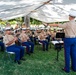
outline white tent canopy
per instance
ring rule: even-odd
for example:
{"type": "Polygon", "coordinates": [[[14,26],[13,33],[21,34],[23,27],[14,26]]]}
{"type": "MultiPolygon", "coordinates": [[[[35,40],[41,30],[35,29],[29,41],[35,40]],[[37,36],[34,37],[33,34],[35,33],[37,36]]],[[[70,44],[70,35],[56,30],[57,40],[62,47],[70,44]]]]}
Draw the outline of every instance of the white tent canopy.
{"type": "Polygon", "coordinates": [[[43,5],[44,1],[45,2],[49,0],[0,0],[0,19],[5,20],[13,19],[14,18],[24,16],[28,14],[33,10],[37,8],[42,5],[43,5]]]}
{"type": "Polygon", "coordinates": [[[68,16],[70,9],[72,9],[76,10],[76,0],[0,0],[0,19],[5,20],[7,20],[15,18],[24,16],[28,15],[33,18],[37,19],[41,21],[49,23],[47,22],[55,22],[68,21],[68,16]],[[44,2],[48,2],[46,1],[50,1],[49,4],[45,4],[44,2]],[[34,12],[31,12],[32,11],[34,12]]]}
{"type": "Polygon", "coordinates": [[[37,19],[38,20],[49,23],[49,22],[61,22],[61,21],[68,21],[68,15],[69,15],[69,11],[72,9],[72,10],[76,10],[76,1],[75,0],[72,0],[72,3],[71,0],[69,0],[69,2],[68,2],[68,0],[63,0],[63,1],[61,0],[62,1],[62,3],[60,2],[60,3],[58,3],[57,2],[55,3],[55,2],[52,2],[51,4],[47,4],[38,9],[32,13],[31,13],[31,15],[30,15],[33,18],[37,19]],[[67,2],[68,2],[68,5],[67,2]],[[66,2],[65,1],[66,1],[66,2]],[[70,2],[70,3],[69,3],[70,2]],[[73,3],[74,2],[74,3],[73,3]]]}

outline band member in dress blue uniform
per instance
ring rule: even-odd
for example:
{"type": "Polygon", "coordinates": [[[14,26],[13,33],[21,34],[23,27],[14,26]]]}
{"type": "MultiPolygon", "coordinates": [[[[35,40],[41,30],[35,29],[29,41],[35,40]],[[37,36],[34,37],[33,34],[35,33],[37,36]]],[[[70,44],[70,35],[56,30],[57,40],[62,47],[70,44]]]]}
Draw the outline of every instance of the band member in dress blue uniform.
{"type": "Polygon", "coordinates": [[[4,43],[2,42],[3,38],[3,36],[0,32],[0,43],[1,51],[4,51],[5,46],[4,48],[4,43]]]}
{"type": "Polygon", "coordinates": [[[50,26],[57,26],[63,28],[64,28],[65,32],[64,45],[64,51],[65,55],[64,53],[65,57],[65,66],[63,70],[68,73],[70,72],[70,57],[71,59],[71,67],[73,71],[76,71],[76,23],[74,19],[75,19],[76,15],[76,11],[75,10],[71,10],[69,16],[69,22],[62,24],[50,24],[50,26]]]}
{"type": "Polygon", "coordinates": [[[29,54],[32,53],[34,52],[34,46],[33,42],[31,42],[29,37],[28,36],[25,32],[26,32],[26,28],[22,28],[22,32],[19,37],[21,41],[23,46],[26,46],[27,54],[31,55],[29,54]],[[31,49],[30,47],[31,45],[31,49]]]}
{"type": "Polygon", "coordinates": [[[15,36],[11,35],[11,27],[8,27],[8,25],[5,29],[5,36],[3,37],[3,41],[6,47],[7,51],[11,52],[15,52],[15,62],[18,62],[16,63],[21,64],[20,60],[25,60],[23,59],[24,53],[24,48],[20,46],[15,45],[15,41],[19,40],[16,38],[18,37],[13,37],[15,36]]]}
{"type": "Polygon", "coordinates": [[[48,42],[50,42],[51,34],[51,33],[48,29],[46,33],[47,37],[46,38],[48,42]]]}
{"type": "Polygon", "coordinates": [[[41,32],[38,37],[39,42],[42,43],[43,49],[44,52],[45,50],[48,51],[48,47],[49,43],[46,39],[47,36],[44,30],[42,28],[41,32]]]}

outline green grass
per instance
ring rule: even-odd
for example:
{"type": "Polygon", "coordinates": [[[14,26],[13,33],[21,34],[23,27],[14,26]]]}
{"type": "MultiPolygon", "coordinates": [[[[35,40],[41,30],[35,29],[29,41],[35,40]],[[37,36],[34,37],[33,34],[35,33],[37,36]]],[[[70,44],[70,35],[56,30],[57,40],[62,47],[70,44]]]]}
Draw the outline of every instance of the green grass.
{"type": "MultiPolygon", "coordinates": [[[[58,63],[55,59],[56,57],[56,50],[55,52],[53,45],[52,48],[49,48],[49,51],[44,51],[40,50],[43,48],[35,46],[34,54],[31,54],[31,56],[25,54],[26,61],[22,61],[22,64],[18,65],[17,63],[11,62],[9,61],[8,56],[4,57],[4,53],[0,52],[0,75],[76,75],[76,73],[72,71],[69,73],[65,73],[65,72],[61,70],[64,66],[64,52],[62,49],[60,52],[59,59],[58,63]]],[[[11,56],[12,58],[14,57],[12,56],[11,56]]]]}

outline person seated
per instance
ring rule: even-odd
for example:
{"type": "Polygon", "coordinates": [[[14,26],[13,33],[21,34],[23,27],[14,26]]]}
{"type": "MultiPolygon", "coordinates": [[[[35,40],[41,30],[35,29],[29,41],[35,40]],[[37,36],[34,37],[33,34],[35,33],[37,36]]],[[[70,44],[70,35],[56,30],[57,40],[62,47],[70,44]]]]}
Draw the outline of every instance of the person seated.
{"type": "Polygon", "coordinates": [[[33,36],[34,38],[34,42],[36,46],[38,39],[38,34],[35,30],[33,36]]]}
{"type": "Polygon", "coordinates": [[[26,32],[26,28],[22,28],[22,31],[19,37],[21,41],[23,46],[26,46],[26,50],[27,54],[31,55],[29,54],[34,52],[34,44],[30,41],[28,35],[24,32],[26,32]],[[31,49],[30,47],[31,45],[31,49]]]}
{"type": "Polygon", "coordinates": [[[6,26],[4,27],[10,27],[11,26],[9,22],[6,22],[6,26]]]}
{"type": "Polygon", "coordinates": [[[12,34],[11,36],[11,27],[6,27],[5,30],[5,36],[3,37],[3,41],[5,45],[7,51],[10,52],[15,52],[15,58],[14,62],[18,62],[16,63],[21,64],[20,60],[25,60],[23,59],[24,53],[24,47],[16,45],[15,42],[16,41],[18,40],[16,36],[15,38],[12,34]]]}
{"type": "Polygon", "coordinates": [[[51,31],[51,37],[54,42],[56,39],[56,31],[55,29],[52,33],[51,31]]]}
{"type": "Polygon", "coordinates": [[[32,34],[32,31],[28,28],[26,28],[26,35],[29,37],[31,42],[34,42],[32,34]]]}
{"type": "Polygon", "coordinates": [[[34,40],[33,36],[32,31],[30,31],[28,37],[29,35],[30,41],[34,43],[34,40]]]}
{"type": "Polygon", "coordinates": [[[26,26],[25,22],[23,22],[21,28],[27,28],[27,24],[26,26]]]}
{"type": "Polygon", "coordinates": [[[36,31],[31,31],[31,33],[29,37],[32,42],[36,45],[37,43],[37,38],[38,40],[36,31]]]}
{"type": "Polygon", "coordinates": [[[18,29],[20,26],[18,22],[15,27],[15,29],[18,29]]]}
{"type": "Polygon", "coordinates": [[[49,43],[50,41],[51,33],[48,29],[46,33],[47,37],[46,38],[49,43]]]}
{"type": "Polygon", "coordinates": [[[19,28],[15,30],[15,32],[14,36],[18,38],[17,42],[16,40],[15,43],[16,45],[21,46],[22,45],[20,40],[19,37],[21,30],[20,28],[19,28]]]}
{"type": "Polygon", "coordinates": [[[1,51],[3,52],[5,48],[4,45],[3,41],[2,43],[3,39],[3,35],[1,33],[0,36],[0,43],[1,51]]]}
{"type": "Polygon", "coordinates": [[[47,50],[48,52],[48,46],[49,44],[47,40],[46,42],[46,34],[43,29],[42,31],[41,29],[41,33],[40,33],[38,38],[40,43],[42,43],[43,47],[43,51],[47,50]]]}

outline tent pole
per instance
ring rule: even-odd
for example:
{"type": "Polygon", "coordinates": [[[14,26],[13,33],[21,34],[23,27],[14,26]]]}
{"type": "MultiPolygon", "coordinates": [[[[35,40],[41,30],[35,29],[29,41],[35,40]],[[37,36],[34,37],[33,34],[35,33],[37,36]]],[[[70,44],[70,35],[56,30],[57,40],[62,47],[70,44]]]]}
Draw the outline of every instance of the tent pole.
{"type": "Polygon", "coordinates": [[[30,19],[29,15],[25,15],[27,16],[24,16],[24,22],[27,27],[31,26],[30,25],[30,19]]]}
{"type": "MultiPolygon", "coordinates": [[[[29,17],[32,11],[30,13],[25,16],[24,17],[24,21],[26,26],[29,27],[30,25],[30,17],[29,17]]],[[[33,11],[39,9],[40,8],[51,1],[53,0],[48,0],[50,1],[45,2],[40,6],[33,10],[33,11]]]]}

